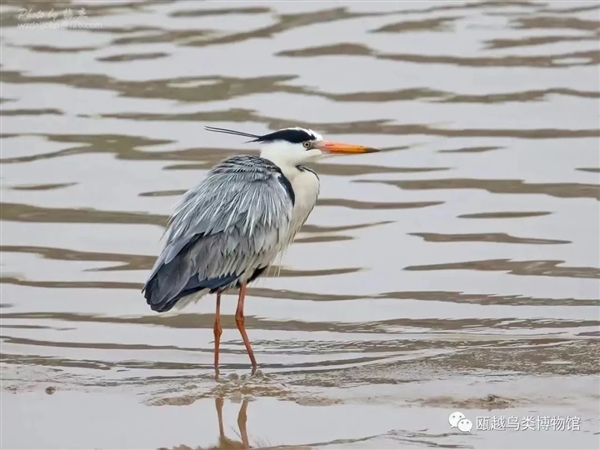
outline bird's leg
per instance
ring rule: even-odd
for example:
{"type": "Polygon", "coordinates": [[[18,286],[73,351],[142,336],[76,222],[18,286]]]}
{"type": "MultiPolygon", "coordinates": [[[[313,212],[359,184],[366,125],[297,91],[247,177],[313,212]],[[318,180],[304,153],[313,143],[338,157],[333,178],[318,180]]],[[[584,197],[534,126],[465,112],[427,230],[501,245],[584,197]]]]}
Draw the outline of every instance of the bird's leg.
{"type": "Polygon", "coordinates": [[[241,335],[252,364],[252,375],[256,374],[257,366],[256,359],[255,359],[253,351],[244,326],[244,312],[243,314],[245,296],[246,292],[246,283],[242,283],[240,289],[237,307],[236,314],[235,318],[237,327],[241,335]]]}
{"type": "Polygon", "coordinates": [[[240,430],[242,441],[244,448],[250,448],[249,442],[246,425],[247,421],[247,413],[248,399],[244,399],[238,415],[238,426],[240,430]]]}
{"type": "Polygon", "coordinates": [[[222,329],[220,321],[220,312],[221,294],[219,293],[217,294],[216,305],[215,317],[214,326],[214,361],[215,375],[215,379],[218,379],[219,375],[219,358],[220,338],[222,333],[222,329]]]}

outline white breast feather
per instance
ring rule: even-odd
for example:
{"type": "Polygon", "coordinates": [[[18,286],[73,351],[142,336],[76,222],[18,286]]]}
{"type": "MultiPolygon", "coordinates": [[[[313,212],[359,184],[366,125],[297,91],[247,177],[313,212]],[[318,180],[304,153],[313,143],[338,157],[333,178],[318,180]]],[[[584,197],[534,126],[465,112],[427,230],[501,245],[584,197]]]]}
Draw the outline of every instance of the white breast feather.
{"type": "Polygon", "coordinates": [[[281,262],[285,252],[294,239],[316,204],[320,189],[320,183],[318,177],[310,171],[300,171],[289,178],[295,195],[295,201],[289,230],[287,235],[281,246],[277,259],[277,265],[281,268],[281,262]]]}

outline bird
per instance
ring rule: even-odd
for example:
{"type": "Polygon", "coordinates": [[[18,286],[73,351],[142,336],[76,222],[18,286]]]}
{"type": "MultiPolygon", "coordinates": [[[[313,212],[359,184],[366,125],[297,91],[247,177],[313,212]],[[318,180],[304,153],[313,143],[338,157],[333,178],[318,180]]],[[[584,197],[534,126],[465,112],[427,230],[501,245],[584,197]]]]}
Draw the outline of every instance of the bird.
{"type": "Polygon", "coordinates": [[[152,311],[164,313],[172,309],[179,310],[199,300],[207,294],[216,294],[216,303],[214,325],[214,363],[215,379],[219,378],[219,353],[222,330],[220,318],[221,295],[233,291],[238,293],[235,322],[242,339],[252,367],[251,375],[255,375],[258,367],[245,327],[244,310],[247,286],[265,273],[277,257],[283,255],[314,208],[320,191],[320,180],[316,172],[305,165],[329,155],[370,153],[380,151],[372,147],[323,140],[322,135],[312,130],[299,127],[284,128],[262,135],[253,134],[230,129],[205,126],[207,131],[251,138],[245,143],[254,143],[260,147],[260,154],[231,156],[214,165],[199,183],[184,194],[166,224],[164,244],[144,285],[142,293],[152,311]]]}

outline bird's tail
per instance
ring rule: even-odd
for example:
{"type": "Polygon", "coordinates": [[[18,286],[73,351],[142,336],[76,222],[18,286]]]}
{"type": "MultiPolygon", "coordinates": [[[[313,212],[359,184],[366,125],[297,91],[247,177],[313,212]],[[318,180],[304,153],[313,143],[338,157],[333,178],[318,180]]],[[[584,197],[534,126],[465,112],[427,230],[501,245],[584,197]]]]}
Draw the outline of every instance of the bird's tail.
{"type": "Polygon", "coordinates": [[[142,291],[147,303],[153,311],[160,312],[166,312],[172,309],[175,304],[177,295],[181,288],[181,283],[176,274],[168,270],[168,265],[163,265],[147,281],[142,291]]]}
{"type": "MultiPolygon", "coordinates": [[[[142,292],[152,310],[160,313],[169,311],[179,302],[188,297],[195,295],[197,300],[202,295],[202,291],[214,293],[236,282],[238,278],[237,274],[208,279],[200,279],[196,273],[191,276],[184,271],[179,272],[173,268],[177,266],[170,263],[163,265],[153,274],[144,287],[142,292]]],[[[181,307],[185,306],[189,303],[184,300],[181,307]]]]}

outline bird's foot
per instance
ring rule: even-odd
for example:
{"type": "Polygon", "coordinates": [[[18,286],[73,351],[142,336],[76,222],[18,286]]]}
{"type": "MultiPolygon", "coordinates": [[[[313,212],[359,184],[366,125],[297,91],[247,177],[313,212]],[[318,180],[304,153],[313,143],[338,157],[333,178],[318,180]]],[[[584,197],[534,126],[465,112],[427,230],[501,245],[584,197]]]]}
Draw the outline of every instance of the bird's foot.
{"type": "Polygon", "coordinates": [[[215,381],[220,384],[235,383],[252,381],[265,380],[271,378],[260,370],[256,370],[248,374],[244,374],[240,375],[234,372],[221,376],[217,378],[217,374],[215,374],[215,381]]]}
{"type": "Polygon", "coordinates": [[[262,371],[258,370],[254,370],[248,375],[245,374],[238,378],[243,381],[248,380],[254,380],[265,379],[266,377],[264,373],[262,371]]]}

